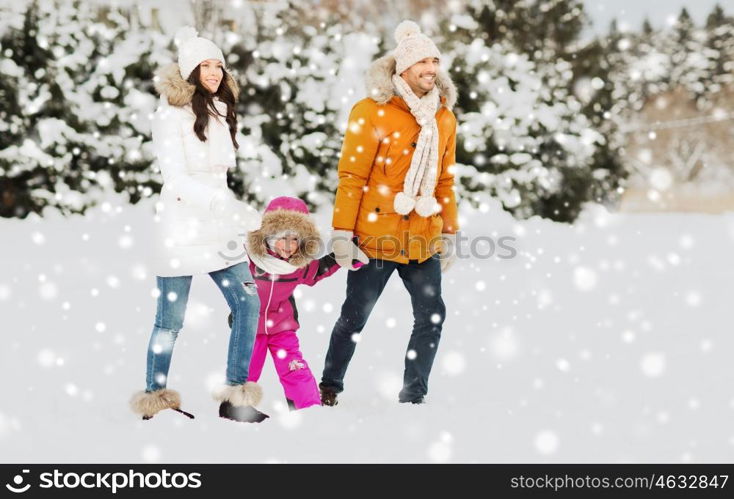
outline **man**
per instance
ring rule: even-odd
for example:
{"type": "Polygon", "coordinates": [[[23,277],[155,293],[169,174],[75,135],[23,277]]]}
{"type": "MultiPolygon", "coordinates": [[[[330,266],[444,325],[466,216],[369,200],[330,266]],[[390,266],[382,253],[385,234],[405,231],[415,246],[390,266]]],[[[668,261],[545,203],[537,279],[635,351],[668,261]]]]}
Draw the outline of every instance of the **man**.
{"type": "Polygon", "coordinates": [[[457,222],[457,207],[453,188],[456,139],[456,119],[451,110],[456,100],[456,89],[447,74],[440,69],[440,53],[435,44],[412,21],[403,21],[395,31],[397,46],[392,53],[374,62],[368,73],[367,84],[370,95],[356,104],[351,112],[339,164],[339,179],[333,217],[333,250],[339,264],[350,269],[354,258],[368,264],[348,274],[346,298],[332,333],[320,387],[323,405],[335,406],[338,394],[344,389],[343,380],[361,331],[393,271],[397,271],[411,297],[414,324],[406,355],[403,387],[399,395],[399,402],[423,403],[429,375],[437,349],[445,316],[445,306],[441,296],[441,273],[453,263],[457,222]]]}

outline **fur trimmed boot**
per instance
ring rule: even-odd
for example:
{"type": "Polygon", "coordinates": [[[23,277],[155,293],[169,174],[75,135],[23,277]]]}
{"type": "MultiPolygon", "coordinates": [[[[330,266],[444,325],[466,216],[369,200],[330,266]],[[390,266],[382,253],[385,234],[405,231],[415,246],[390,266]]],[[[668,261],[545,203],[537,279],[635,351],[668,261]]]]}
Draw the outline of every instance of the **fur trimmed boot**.
{"type": "Polygon", "coordinates": [[[240,422],[259,423],[270,417],[253,407],[261,402],[262,398],[262,390],[260,386],[253,382],[247,382],[240,385],[227,385],[219,389],[214,395],[215,400],[220,401],[219,414],[220,417],[240,422]]]}
{"type": "Polygon", "coordinates": [[[143,420],[149,420],[156,414],[161,411],[167,409],[171,409],[180,413],[194,420],[193,415],[180,409],[180,394],[174,390],[168,389],[161,389],[151,392],[143,391],[137,392],[133,395],[129,403],[131,408],[134,413],[141,415],[143,420]]]}

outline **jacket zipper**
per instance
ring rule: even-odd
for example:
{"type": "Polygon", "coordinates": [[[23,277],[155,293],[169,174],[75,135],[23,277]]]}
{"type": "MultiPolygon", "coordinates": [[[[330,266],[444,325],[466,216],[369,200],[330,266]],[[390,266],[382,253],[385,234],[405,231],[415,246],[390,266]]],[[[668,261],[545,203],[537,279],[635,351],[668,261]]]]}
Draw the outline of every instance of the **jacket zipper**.
{"type": "Polygon", "coordinates": [[[271,273],[271,287],[268,300],[265,311],[265,322],[264,320],[265,332],[267,334],[269,334],[268,329],[268,324],[267,326],[269,309],[273,293],[275,281],[273,280],[273,276],[271,273]]]}

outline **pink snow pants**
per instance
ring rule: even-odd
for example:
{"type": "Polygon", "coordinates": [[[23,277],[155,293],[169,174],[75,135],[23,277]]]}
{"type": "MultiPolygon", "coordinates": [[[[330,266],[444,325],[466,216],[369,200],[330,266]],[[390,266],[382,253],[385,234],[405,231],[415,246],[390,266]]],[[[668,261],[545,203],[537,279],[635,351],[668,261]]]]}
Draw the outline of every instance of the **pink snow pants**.
{"type": "Polygon", "coordinates": [[[268,349],[269,350],[286,397],[296,409],[304,408],[315,405],[321,405],[320,394],[316,381],[300,350],[298,338],[294,331],[284,331],[273,334],[257,334],[256,337],[250,362],[248,381],[257,382],[261,375],[268,349]]]}

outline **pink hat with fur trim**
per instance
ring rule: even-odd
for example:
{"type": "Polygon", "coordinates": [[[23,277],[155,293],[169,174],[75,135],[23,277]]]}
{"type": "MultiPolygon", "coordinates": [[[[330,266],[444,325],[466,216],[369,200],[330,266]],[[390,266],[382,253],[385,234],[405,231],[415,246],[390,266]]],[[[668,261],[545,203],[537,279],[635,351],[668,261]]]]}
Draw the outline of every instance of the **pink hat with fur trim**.
{"type": "Polygon", "coordinates": [[[300,199],[292,197],[282,196],[274,199],[268,204],[265,210],[265,213],[281,209],[293,211],[309,215],[309,211],[305,202],[300,199]]]}

